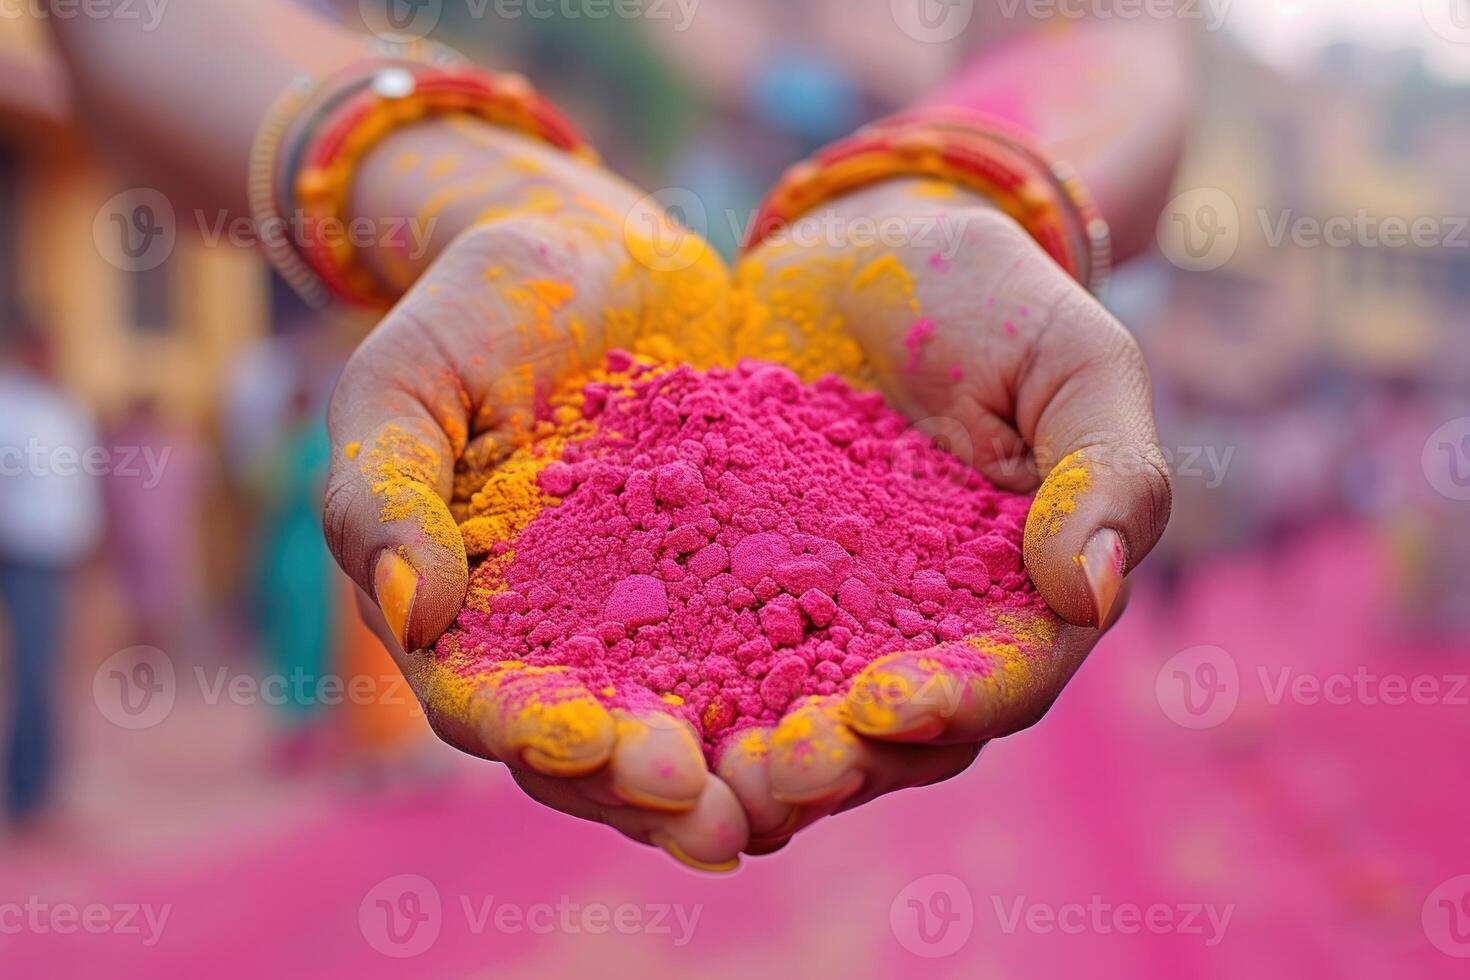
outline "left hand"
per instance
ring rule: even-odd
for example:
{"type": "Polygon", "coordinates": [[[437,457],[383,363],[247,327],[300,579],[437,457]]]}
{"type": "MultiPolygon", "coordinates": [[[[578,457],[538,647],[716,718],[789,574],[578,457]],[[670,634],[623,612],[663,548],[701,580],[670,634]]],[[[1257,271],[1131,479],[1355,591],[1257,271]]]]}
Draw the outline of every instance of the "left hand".
{"type": "Polygon", "coordinates": [[[1022,730],[1041,718],[1121,608],[1122,577],[1154,547],[1169,517],[1172,488],[1152,417],[1150,383],[1138,347],[1126,329],[1048,256],[1016,222],[974,194],[932,182],[901,178],[852,193],[799,222],[746,257],[736,275],[749,315],[737,331],[737,354],[783,360],[814,375],[836,368],[877,386],[900,411],[949,439],[953,450],[1000,489],[1039,494],[1028,518],[1023,545],[1026,568],[1055,615],[1011,628],[1009,636],[983,646],[989,668],[962,677],[936,670],[920,651],[889,656],[868,667],[845,694],[798,703],[779,724],[733,742],[716,766],[748,810],[752,853],[774,851],[810,822],[897,789],[942,781],[968,768],[986,741],[1022,730]]]}

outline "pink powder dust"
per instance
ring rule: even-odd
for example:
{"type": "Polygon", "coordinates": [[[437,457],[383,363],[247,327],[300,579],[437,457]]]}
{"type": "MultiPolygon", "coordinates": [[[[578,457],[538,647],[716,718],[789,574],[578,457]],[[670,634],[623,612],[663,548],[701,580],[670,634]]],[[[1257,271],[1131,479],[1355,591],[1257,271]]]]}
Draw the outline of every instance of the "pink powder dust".
{"type": "Polygon", "coordinates": [[[583,412],[597,425],[591,438],[569,443],[561,459],[537,477],[543,490],[562,499],[539,513],[509,545],[515,557],[498,571],[503,588],[479,608],[467,608],[439,648],[467,656],[471,665],[511,659],[537,666],[566,666],[608,706],[677,712],[697,727],[711,756],[728,736],[749,725],[774,723],[799,696],[840,693],[866,665],[889,652],[945,647],[976,653],[962,642],[994,625],[998,614],[1046,608],[1022,567],[1020,544],[1029,498],[1000,492],[914,429],[876,393],[859,392],[832,376],[807,386],[782,366],[747,360],[733,370],[634,368],[631,391],[590,385],[583,412]]]}
{"type": "Polygon", "coordinates": [[[909,372],[916,370],[925,345],[935,332],[936,328],[935,322],[929,318],[920,318],[915,321],[905,335],[904,344],[908,351],[908,355],[905,370],[909,372]]]}

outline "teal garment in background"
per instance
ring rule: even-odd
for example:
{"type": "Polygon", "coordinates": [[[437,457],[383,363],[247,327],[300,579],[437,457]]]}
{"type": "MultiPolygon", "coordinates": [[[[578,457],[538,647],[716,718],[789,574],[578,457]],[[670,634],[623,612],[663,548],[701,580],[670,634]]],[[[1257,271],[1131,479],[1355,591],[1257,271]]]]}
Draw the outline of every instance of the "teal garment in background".
{"type": "Polygon", "coordinates": [[[330,459],[330,445],[323,422],[314,417],[284,433],[275,458],[274,477],[268,488],[257,567],[259,634],[266,673],[284,678],[285,700],[279,707],[291,723],[305,723],[314,718],[321,708],[320,682],[330,669],[336,631],[336,565],[326,545],[321,522],[322,495],[330,459]]]}

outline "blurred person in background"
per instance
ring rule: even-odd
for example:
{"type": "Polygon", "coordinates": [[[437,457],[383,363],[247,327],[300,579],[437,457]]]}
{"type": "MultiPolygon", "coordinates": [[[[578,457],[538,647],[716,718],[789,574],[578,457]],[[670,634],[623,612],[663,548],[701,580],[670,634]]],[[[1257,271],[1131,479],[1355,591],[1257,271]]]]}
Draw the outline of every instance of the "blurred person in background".
{"type": "Polygon", "coordinates": [[[9,654],[4,759],[5,806],[10,822],[21,830],[38,828],[53,780],[56,763],[55,727],[56,705],[55,681],[59,673],[66,611],[74,571],[99,545],[103,524],[103,506],[95,468],[97,441],[94,423],[87,410],[53,383],[48,338],[30,326],[21,326],[0,342],[0,606],[5,628],[0,648],[9,654]]]}
{"type": "Polygon", "coordinates": [[[269,478],[262,485],[263,500],[256,559],[255,595],[264,672],[284,681],[286,695],[279,706],[283,731],[274,761],[285,772],[308,767],[324,759],[332,747],[320,686],[331,669],[336,625],[338,574],[322,535],[321,509],[330,451],[320,404],[303,378],[290,399],[289,410],[270,459],[269,478]]]}
{"type": "Polygon", "coordinates": [[[200,620],[203,604],[201,539],[207,463],[198,433],[192,427],[168,418],[155,396],[141,395],[132,399],[115,425],[105,434],[113,457],[138,461],[136,466],[111,470],[106,481],[109,555],[128,604],[133,623],[130,642],[158,647],[175,657],[185,652],[204,625],[200,620]]]}

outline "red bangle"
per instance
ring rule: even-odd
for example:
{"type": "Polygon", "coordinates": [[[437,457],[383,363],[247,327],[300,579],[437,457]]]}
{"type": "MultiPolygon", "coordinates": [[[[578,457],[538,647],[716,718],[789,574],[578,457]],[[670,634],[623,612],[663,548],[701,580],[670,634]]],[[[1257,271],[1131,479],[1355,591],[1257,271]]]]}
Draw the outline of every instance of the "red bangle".
{"type": "Polygon", "coordinates": [[[1061,267],[1097,294],[1105,285],[1110,269],[1110,238],[1107,225],[1070,167],[1050,161],[1026,134],[1013,127],[968,111],[927,108],[882,120],[827,148],[787,171],[761,204],[746,249],[750,249],[781,228],[835,197],[896,177],[929,177],[953,182],[984,195],[1023,226],[1061,267]]]}
{"type": "Polygon", "coordinates": [[[596,153],[573,124],[517,74],[492,74],[471,66],[393,65],[379,68],[370,81],[330,110],[310,135],[299,156],[299,166],[291,182],[295,202],[301,210],[303,222],[297,251],[334,297],[354,306],[384,308],[394,301],[360,260],[348,236],[322,233],[344,225],[355,168],[367,151],[398,127],[426,118],[462,113],[517,130],[574,155],[596,161],[596,153]]]}

